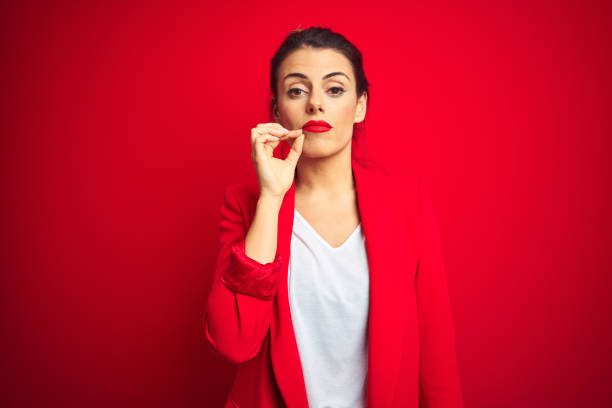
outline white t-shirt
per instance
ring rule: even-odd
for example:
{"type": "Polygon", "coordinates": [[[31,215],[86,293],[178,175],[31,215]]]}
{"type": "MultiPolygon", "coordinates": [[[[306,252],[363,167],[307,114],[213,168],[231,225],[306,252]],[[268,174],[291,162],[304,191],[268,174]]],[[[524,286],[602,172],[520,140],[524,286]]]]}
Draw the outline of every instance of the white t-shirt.
{"type": "Polygon", "coordinates": [[[290,310],[304,376],[308,400],[310,408],[352,408],[365,407],[367,370],[369,291],[369,272],[364,235],[360,224],[340,247],[333,248],[321,237],[298,211],[294,209],[294,219],[288,270],[288,283],[290,310]]]}

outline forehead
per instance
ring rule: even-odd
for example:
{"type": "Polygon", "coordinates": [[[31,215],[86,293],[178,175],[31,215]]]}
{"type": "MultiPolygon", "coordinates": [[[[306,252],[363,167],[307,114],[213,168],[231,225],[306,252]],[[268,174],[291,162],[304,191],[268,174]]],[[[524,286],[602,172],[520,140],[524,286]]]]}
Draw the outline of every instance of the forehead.
{"type": "Polygon", "coordinates": [[[325,74],[335,71],[340,71],[346,74],[353,80],[353,70],[350,61],[341,53],[335,50],[329,49],[321,49],[303,48],[295,51],[288,55],[279,66],[278,75],[279,80],[282,80],[286,74],[294,72],[304,73],[311,80],[320,80],[325,74]]]}

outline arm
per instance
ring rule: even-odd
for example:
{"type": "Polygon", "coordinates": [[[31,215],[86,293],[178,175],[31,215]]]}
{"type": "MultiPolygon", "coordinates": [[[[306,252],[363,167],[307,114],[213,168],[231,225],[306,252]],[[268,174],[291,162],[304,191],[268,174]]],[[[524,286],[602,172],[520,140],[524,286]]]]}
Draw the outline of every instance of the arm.
{"type": "Polygon", "coordinates": [[[443,262],[437,221],[427,187],[419,178],[420,233],[421,239],[419,259],[415,281],[415,287],[418,307],[420,363],[420,406],[427,408],[463,408],[462,396],[455,349],[455,334],[448,293],[445,269],[443,262]]]}
{"type": "Polygon", "coordinates": [[[204,315],[204,331],[207,339],[214,351],[235,363],[240,363],[250,360],[259,352],[264,339],[268,332],[273,306],[273,300],[277,289],[282,258],[276,249],[276,240],[278,224],[278,216],[281,201],[260,197],[253,221],[247,234],[239,206],[233,196],[232,189],[227,187],[224,194],[224,202],[221,208],[220,233],[220,248],[216,263],[213,283],[204,315]],[[246,255],[245,246],[247,242],[249,255],[267,263],[263,263],[246,255]]]}

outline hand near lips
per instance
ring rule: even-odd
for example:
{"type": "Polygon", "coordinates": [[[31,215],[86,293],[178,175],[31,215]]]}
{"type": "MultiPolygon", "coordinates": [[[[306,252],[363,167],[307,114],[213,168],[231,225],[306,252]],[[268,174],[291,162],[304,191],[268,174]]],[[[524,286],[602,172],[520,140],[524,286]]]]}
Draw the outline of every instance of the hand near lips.
{"type": "Polygon", "coordinates": [[[291,186],[293,182],[296,166],[302,151],[304,136],[302,129],[288,130],[278,123],[261,123],[251,130],[252,151],[251,155],[255,168],[260,188],[260,196],[266,195],[276,197],[281,199],[291,186]],[[291,147],[290,151],[284,160],[273,157],[273,152],[280,142],[286,139],[291,147]]]}

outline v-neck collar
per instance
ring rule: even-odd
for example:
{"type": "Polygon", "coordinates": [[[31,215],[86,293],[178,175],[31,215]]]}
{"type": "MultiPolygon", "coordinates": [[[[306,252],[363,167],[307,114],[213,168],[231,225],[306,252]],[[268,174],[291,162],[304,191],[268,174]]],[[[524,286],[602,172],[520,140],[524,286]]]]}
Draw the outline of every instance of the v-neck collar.
{"type": "Polygon", "coordinates": [[[303,215],[299,213],[297,209],[293,209],[295,214],[305,226],[316,238],[319,241],[328,249],[334,252],[340,251],[348,245],[352,240],[361,230],[361,221],[357,226],[345,240],[337,247],[332,247],[314,228],[306,219],[303,215]]]}

